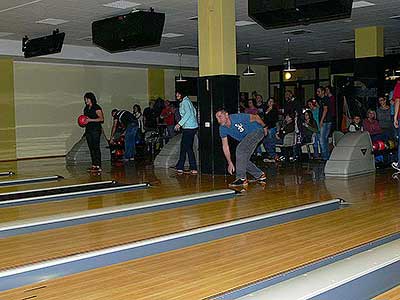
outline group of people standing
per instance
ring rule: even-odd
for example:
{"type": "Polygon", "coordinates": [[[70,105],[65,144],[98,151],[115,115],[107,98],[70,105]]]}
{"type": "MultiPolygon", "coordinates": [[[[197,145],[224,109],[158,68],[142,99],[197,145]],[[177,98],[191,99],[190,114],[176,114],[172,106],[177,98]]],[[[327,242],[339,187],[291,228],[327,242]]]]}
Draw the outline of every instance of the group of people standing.
{"type": "MultiPolygon", "coordinates": [[[[179,121],[175,126],[175,111],[171,106],[169,101],[165,101],[165,105],[160,114],[160,118],[164,120],[168,134],[166,138],[174,136],[174,131],[182,130],[182,136],[180,154],[176,167],[178,173],[183,173],[186,156],[189,156],[190,174],[197,174],[197,165],[193,148],[194,138],[198,128],[197,117],[196,110],[188,97],[184,96],[182,92],[176,91],[176,99],[180,102],[179,109],[179,121]]],[[[143,111],[143,116],[139,105],[135,105],[132,112],[116,108],[111,111],[113,122],[109,144],[115,143],[115,134],[119,126],[124,128],[125,143],[124,160],[134,160],[136,140],[139,131],[146,130],[146,126],[151,120],[149,113],[151,114],[151,109],[143,111]]],[[[93,92],[87,92],[84,96],[85,107],[83,112],[87,119],[87,124],[85,127],[85,135],[90,152],[92,165],[87,171],[97,172],[101,172],[101,162],[100,139],[103,130],[101,124],[104,123],[104,116],[102,108],[98,105],[96,97],[93,92]]]]}
{"type": "Polygon", "coordinates": [[[361,114],[349,112],[352,114],[352,121],[348,128],[348,132],[366,131],[370,134],[372,142],[381,140],[385,142],[389,140],[393,141],[393,142],[397,140],[398,146],[397,162],[392,162],[392,167],[398,171],[400,171],[400,145],[399,141],[400,131],[399,127],[400,111],[400,79],[398,79],[392,92],[387,96],[389,97],[382,96],[378,98],[378,103],[376,111],[372,109],[368,109],[365,120],[364,118],[363,120],[361,114]]]}

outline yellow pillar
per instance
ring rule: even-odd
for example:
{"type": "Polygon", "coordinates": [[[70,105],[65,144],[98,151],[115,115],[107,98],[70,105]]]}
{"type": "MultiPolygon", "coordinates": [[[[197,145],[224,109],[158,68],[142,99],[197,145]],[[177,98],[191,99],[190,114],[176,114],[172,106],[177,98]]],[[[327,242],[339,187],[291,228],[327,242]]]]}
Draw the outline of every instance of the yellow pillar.
{"type": "Polygon", "coordinates": [[[14,78],[13,59],[0,59],[0,108],[1,112],[0,123],[0,160],[16,160],[16,135],[15,116],[14,93],[14,78]]]}
{"type": "Polygon", "coordinates": [[[355,58],[378,57],[384,57],[384,32],[383,27],[377,26],[368,27],[360,28],[355,29],[355,58]]]}
{"type": "Polygon", "coordinates": [[[199,76],[226,75],[237,75],[236,64],[236,39],[235,16],[235,0],[198,0],[198,15],[199,59],[199,76]]]}
{"type": "Polygon", "coordinates": [[[165,98],[164,77],[164,70],[162,69],[148,69],[148,99],[155,99],[159,97],[163,99],[165,98]]]}

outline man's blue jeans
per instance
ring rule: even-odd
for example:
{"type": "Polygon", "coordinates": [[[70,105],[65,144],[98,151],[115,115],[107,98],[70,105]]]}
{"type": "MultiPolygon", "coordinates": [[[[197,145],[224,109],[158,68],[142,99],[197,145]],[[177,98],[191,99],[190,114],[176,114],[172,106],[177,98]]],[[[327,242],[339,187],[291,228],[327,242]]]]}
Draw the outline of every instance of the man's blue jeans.
{"type": "Polygon", "coordinates": [[[255,164],[250,161],[251,156],[259,143],[263,140],[264,136],[264,129],[262,128],[254,131],[246,135],[242,141],[238,145],[236,149],[236,179],[246,178],[246,171],[250,174],[255,178],[259,178],[263,173],[255,164]]]}
{"type": "Polygon", "coordinates": [[[328,160],[330,155],[329,150],[328,139],[331,129],[332,123],[330,122],[325,122],[321,128],[320,136],[320,140],[322,159],[324,160],[328,160]]]}
{"type": "Polygon", "coordinates": [[[277,128],[276,127],[268,129],[268,133],[266,137],[263,140],[263,144],[268,156],[272,158],[274,158],[276,155],[276,136],[277,128]]]}
{"type": "Polygon", "coordinates": [[[136,147],[136,138],[138,127],[139,126],[134,126],[133,124],[129,124],[125,132],[125,148],[124,157],[125,159],[129,159],[134,158],[136,147]]]}

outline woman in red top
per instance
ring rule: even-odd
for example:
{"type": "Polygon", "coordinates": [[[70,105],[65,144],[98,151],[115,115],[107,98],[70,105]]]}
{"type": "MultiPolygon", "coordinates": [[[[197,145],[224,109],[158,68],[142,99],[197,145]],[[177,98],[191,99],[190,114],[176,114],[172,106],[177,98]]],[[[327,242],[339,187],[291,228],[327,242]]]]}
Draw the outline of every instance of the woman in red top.
{"type": "Polygon", "coordinates": [[[165,106],[160,115],[160,118],[163,120],[166,125],[167,131],[167,135],[165,139],[166,143],[168,143],[169,139],[173,137],[175,135],[174,128],[175,124],[175,120],[174,116],[175,114],[175,110],[167,99],[166,101],[165,99],[164,104],[165,106]]]}

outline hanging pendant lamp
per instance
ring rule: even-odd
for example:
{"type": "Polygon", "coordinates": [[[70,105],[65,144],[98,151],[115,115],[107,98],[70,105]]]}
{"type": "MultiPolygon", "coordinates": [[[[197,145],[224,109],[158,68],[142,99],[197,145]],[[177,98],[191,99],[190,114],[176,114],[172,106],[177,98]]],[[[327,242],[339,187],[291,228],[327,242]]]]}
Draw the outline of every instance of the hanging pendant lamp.
{"type": "Polygon", "coordinates": [[[284,72],[295,72],[296,70],[296,68],[292,65],[290,55],[290,38],[288,38],[287,41],[287,56],[284,62],[284,72]]]}
{"type": "Polygon", "coordinates": [[[255,71],[252,70],[250,64],[250,49],[249,51],[250,45],[248,44],[246,45],[247,49],[247,52],[248,64],[246,68],[243,72],[243,76],[252,76],[256,75],[255,71]]]}
{"type": "Polygon", "coordinates": [[[182,53],[178,53],[179,61],[179,74],[177,80],[176,78],[176,82],[186,82],[187,80],[183,78],[181,69],[182,67],[182,61],[181,63],[182,57],[182,53]]]}

